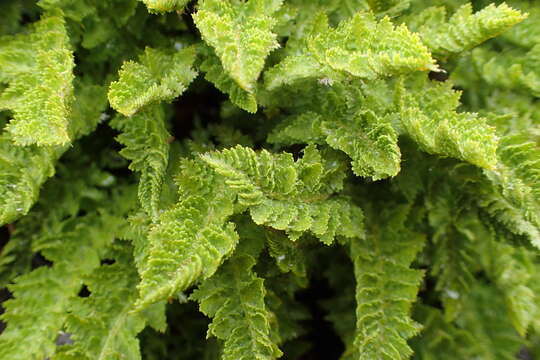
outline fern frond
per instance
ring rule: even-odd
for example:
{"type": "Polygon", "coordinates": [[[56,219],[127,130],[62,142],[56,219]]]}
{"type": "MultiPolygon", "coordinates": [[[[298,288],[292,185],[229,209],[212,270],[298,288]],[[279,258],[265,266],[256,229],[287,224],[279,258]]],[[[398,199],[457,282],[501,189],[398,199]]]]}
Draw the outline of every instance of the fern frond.
{"type": "Polygon", "coordinates": [[[407,229],[404,224],[409,211],[408,206],[394,206],[392,210],[387,210],[371,218],[371,228],[367,230],[365,239],[351,239],[351,256],[355,267],[357,308],[356,332],[354,342],[358,359],[407,359],[413,353],[406,341],[419,332],[421,326],[410,318],[410,308],[415,299],[424,272],[409,267],[424,243],[424,237],[407,229]]]}
{"type": "Polygon", "coordinates": [[[473,14],[472,5],[469,2],[461,7],[446,21],[446,11],[444,7],[437,7],[429,8],[419,15],[417,22],[423,22],[421,25],[417,24],[417,29],[423,41],[435,55],[445,57],[452,54],[456,54],[472,48],[494,37],[507,30],[516,24],[526,19],[527,15],[515,10],[503,3],[498,6],[492,4],[473,14]]]}
{"type": "Polygon", "coordinates": [[[59,347],[54,359],[59,360],[129,359],[140,359],[139,341],[136,336],[143,328],[146,322],[141,313],[130,313],[137,294],[135,286],[138,280],[136,270],[128,264],[118,262],[112,265],[101,266],[83,280],[91,294],[86,298],[77,297],[70,302],[69,309],[70,313],[65,326],[74,341],[73,345],[59,347]]]}
{"type": "Polygon", "coordinates": [[[118,116],[110,123],[112,127],[123,132],[116,139],[126,147],[120,151],[121,155],[132,161],[129,168],[134,171],[140,172],[139,187],[139,199],[142,207],[155,221],[159,213],[159,203],[164,174],[167,168],[169,147],[168,140],[170,136],[165,126],[165,115],[160,105],[153,105],[148,107],[129,118],[122,116],[118,116]]]}
{"type": "Polygon", "coordinates": [[[39,21],[33,25],[30,33],[0,38],[0,62],[3,66],[0,70],[0,82],[8,82],[9,86],[0,93],[0,110],[11,110],[15,116],[6,127],[16,145],[61,145],[68,144],[71,140],[69,124],[70,106],[73,99],[73,75],[74,61],[62,15],[59,11],[45,16],[39,21]]]}
{"type": "Polygon", "coordinates": [[[371,110],[360,110],[352,115],[347,114],[333,118],[309,112],[292,118],[282,123],[270,134],[268,141],[272,143],[302,143],[307,142],[326,143],[333,148],[344,152],[351,157],[353,170],[356,175],[367,177],[377,180],[397,175],[400,169],[401,154],[397,142],[397,134],[388,119],[384,117],[380,118],[371,110]]]}
{"type": "Polygon", "coordinates": [[[144,54],[140,55],[139,63],[129,61],[124,63],[119,73],[119,80],[110,84],[108,96],[111,105],[114,109],[127,116],[131,116],[148,104],[161,101],[170,101],[184,92],[197,74],[191,67],[195,59],[195,50],[192,46],[178,51],[171,51],[146,48],[144,54]]]}
{"type": "Polygon", "coordinates": [[[238,240],[234,224],[226,221],[233,213],[232,193],[226,191],[223,184],[206,165],[188,160],[184,165],[183,170],[178,179],[181,191],[180,202],[161,214],[156,224],[151,227],[148,237],[147,253],[139,267],[141,282],[138,286],[140,294],[136,304],[137,310],[141,310],[152,303],[172,297],[197,281],[212,276],[222,262],[234,249],[238,240]]]}
{"type": "Polygon", "coordinates": [[[279,47],[276,34],[271,31],[275,24],[275,20],[272,15],[280,8],[283,0],[248,0],[247,2],[239,1],[202,0],[199,5],[197,13],[192,16],[201,33],[203,40],[214,48],[225,70],[238,86],[249,93],[253,92],[255,83],[264,66],[265,59],[271,51],[279,47]]]}
{"type": "Polygon", "coordinates": [[[513,360],[518,352],[526,343],[526,339],[521,337],[514,329],[506,311],[502,295],[494,288],[479,285],[473,290],[468,298],[459,322],[461,326],[474,336],[473,346],[466,350],[470,354],[466,358],[513,360]]]}
{"type": "Polygon", "coordinates": [[[482,225],[475,211],[469,210],[472,206],[467,200],[466,192],[464,186],[467,180],[458,172],[463,167],[456,168],[443,167],[436,172],[440,176],[433,176],[430,180],[428,196],[425,201],[428,221],[433,233],[429,249],[430,251],[431,265],[430,274],[435,277],[436,284],[435,288],[439,293],[439,297],[443,306],[446,321],[453,321],[462,310],[464,300],[476,281],[473,274],[479,269],[478,257],[481,252],[478,248],[484,239],[478,232],[482,225]],[[448,173],[452,173],[454,182],[447,181],[448,173]],[[457,187],[459,182],[462,187],[457,187]]]}
{"type": "Polygon", "coordinates": [[[366,0],[369,7],[373,13],[378,14],[394,14],[399,13],[408,8],[410,4],[410,0],[366,0]]]}
{"type": "Polygon", "coordinates": [[[79,291],[83,283],[83,277],[99,266],[100,254],[101,249],[114,240],[114,229],[109,221],[102,220],[95,214],[91,214],[80,220],[74,230],[70,230],[69,226],[73,221],[67,221],[62,225],[68,228],[55,233],[40,234],[44,237],[41,245],[34,250],[42,251],[48,259],[55,263],[52,267],[41,267],[16,279],[14,284],[8,287],[15,297],[3,303],[7,311],[2,315],[2,320],[8,323],[6,330],[0,335],[0,357],[17,360],[42,359],[53,354],[55,347],[55,340],[67,317],[69,304],[79,291]]]}
{"type": "Polygon", "coordinates": [[[413,360],[446,360],[465,359],[472,358],[472,349],[474,348],[476,340],[474,334],[464,329],[452,322],[447,321],[441,310],[425,305],[417,305],[414,312],[415,318],[423,324],[424,328],[421,334],[410,342],[414,352],[413,360]]]}
{"type": "Polygon", "coordinates": [[[41,185],[45,182],[45,180],[54,174],[54,167],[57,160],[63,151],[56,148],[31,146],[25,147],[14,146],[11,139],[7,134],[0,135],[0,167],[2,170],[0,173],[0,224],[4,224],[9,223],[26,214],[37,199],[41,185]]]}
{"type": "Polygon", "coordinates": [[[504,301],[508,310],[508,315],[515,329],[521,336],[525,337],[530,324],[532,323],[538,311],[537,298],[533,290],[529,287],[533,266],[532,254],[523,249],[517,249],[510,245],[492,240],[487,243],[485,255],[490,255],[484,257],[488,274],[493,280],[499,290],[504,297],[504,301]]]}
{"type": "Polygon", "coordinates": [[[423,150],[429,153],[452,157],[463,160],[480,167],[490,169],[494,168],[497,162],[496,154],[497,140],[495,129],[486,124],[486,120],[473,113],[459,113],[455,110],[459,104],[460,93],[453,90],[450,82],[436,82],[428,80],[426,76],[419,76],[412,82],[410,90],[401,90],[400,107],[401,122],[406,134],[416,141],[423,150]]]}
{"type": "Polygon", "coordinates": [[[403,25],[395,27],[388,18],[384,18],[378,23],[370,13],[358,13],[352,19],[343,22],[335,29],[329,27],[328,22],[323,15],[318,21],[313,32],[307,39],[303,48],[293,55],[288,56],[280,63],[268,71],[265,76],[266,85],[267,89],[272,90],[286,84],[291,84],[302,79],[329,79],[336,80],[345,76],[350,76],[365,79],[371,79],[416,71],[425,71],[435,69],[434,62],[427,48],[422,44],[418,35],[412,33],[403,25]]]}
{"type": "Polygon", "coordinates": [[[362,211],[345,197],[332,197],[333,193],[341,188],[344,174],[338,175],[337,169],[341,166],[337,157],[330,161],[324,159],[315,147],[306,147],[304,159],[295,162],[290,154],[272,154],[264,150],[256,154],[252,149],[238,146],[218,152],[205,154],[200,157],[226,179],[225,183],[237,194],[239,203],[249,208],[252,219],[259,225],[266,225],[279,230],[285,230],[293,240],[298,238],[303,232],[310,231],[325,243],[331,243],[336,235],[353,237],[362,235],[362,211]]]}
{"type": "Polygon", "coordinates": [[[252,269],[256,262],[254,257],[246,253],[241,252],[231,258],[210,278],[204,281],[193,293],[190,298],[199,302],[201,312],[212,318],[212,322],[209,326],[208,333],[224,341],[223,353],[221,359],[226,360],[247,359],[275,359],[281,356],[281,352],[271,338],[270,323],[271,315],[265,305],[265,290],[263,280],[256,275],[252,269]]]}
{"type": "MultiPolygon", "coordinates": [[[[67,149],[66,147],[39,146],[14,146],[10,134],[5,133],[0,136],[0,187],[0,225],[9,223],[27,214],[33,204],[37,200],[41,187],[49,177],[54,175],[56,162],[67,149]]],[[[70,118],[71,128],[75,138],[85,135],[94,129],[100,120],[101,113],[107,105],[104,88],[87,82],[79,82],[75,81],[76,100],[73,104],[70,118]]]]}
{"type": "Polygon", "coordinates": [[[529,141],[527,135],[515,135],[502,138],[498,151],[499,164],[494,170],[484,172],[493,185],[482,187],[479,205],[483,208],[495,219],[506,226],[511,232],[526,236],[534,246],[540,249],[540,151],[535,143],[529,141]]]}
{"type": "Polygon", "coordinates": [[[528,94],[532,93],[536,97],[540,97],[540,68],[536,67],[540,59],[540,45],[537,45],[527,52],[520,49],[500,54],[500,53],[481,48],[475,49],[472,54],[472,61],[480,76],[490,85],[513,90],[518,90],[528,94]]]}
{"type": "Polygon", "coordinates": [[[208,57],[204,60],[200,66],[201,71],[205,72],[205,79],[212,83],[221,91],[229,95],[230,101],[242,109],[250,113],[255,113],[257,110],[257,103],[256,98],[253,92],[249,92],[241,88],[224,70],[218,58],[214,55],[208,55],[208,57]]]}
{"type": "Polygon", "coordinates": [[[145,4],[150,12],[160,13],[164,12],[175,11],[182,11],[189,1],[190,0],[140,0],[145,4]]]}

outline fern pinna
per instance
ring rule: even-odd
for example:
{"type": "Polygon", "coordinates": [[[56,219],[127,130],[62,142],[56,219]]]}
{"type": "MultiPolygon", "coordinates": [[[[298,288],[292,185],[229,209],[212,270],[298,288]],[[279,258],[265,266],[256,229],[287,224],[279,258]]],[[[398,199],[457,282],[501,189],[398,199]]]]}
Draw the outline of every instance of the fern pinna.
{"type": "Polygon", "coordinates": [[[0,259],[0,359],[98,359],[363,359],[367,360],[442,359],[514,359],[519,356],[540,356],[540,119],[540,9],[534,1],[518,0],[494,4],[487,1],[353,0],[24,0],[3,0],[0,5],[0,215],[1,236],[0,259]]]}

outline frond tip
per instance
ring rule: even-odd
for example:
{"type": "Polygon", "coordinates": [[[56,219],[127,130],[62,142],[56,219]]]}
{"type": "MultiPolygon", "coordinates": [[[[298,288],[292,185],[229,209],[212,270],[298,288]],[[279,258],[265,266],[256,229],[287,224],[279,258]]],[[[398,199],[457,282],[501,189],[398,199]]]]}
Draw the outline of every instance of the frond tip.
{"type": "Polygon", "coordinates": [[[191,67],[195,59],[195,51],[192,46],[178,51],[171,51],[146,48],[138,63],[130,61],[124,63],[120,71],[118,81],[111,83],[108,95],[112,107],[126,116],[132,115],[148,104],[161,101],[170,101],[184,92],[197,74],[191,67]]]}
{"type": "Polygon", "coordinates": [[[32,32],[12,36],[0,37],[1,55],[0,82],[8,82],[9,86],[5,90],[0,92],[0,110],[11,110],[15,116],[6,127],[16,145],[64,145],[71,142],[70,125],[70,107],[73,100],[73,76],[74,61],[62,14],[58,12],[43,18],[33,25],[32,32]]]}
{"type": "Polygon", "coordinates": [[[473,14],[471,4],[467,3],[458,9],[447,22],[445,8],[430,8],[420,15],[420,19],[424,19],[425,24],[421,25],[418,30],[424,42],[435,55],[443,56],[459,53],[472,48],[482,43],[487,40],[496,36],[527,18],[527,15],[511,8],[504,3],[497,6],[491,4],[483,9],[473,14]]]}
{"type": "Polygon", "coordinates": [[[271,339],[270,332],[271,315],[265,304],[265,290],[263,280],[255,275],[252,269],[256,261],[252,256],[240,253],[227,261],[214,276],[203,282],[190,298],[199,302],[201,311],[213,319],[208,332],[225,341],[221,360],[235,360],[239,359],[252,360],[268,360],[275,359],[281,356],[281,352],[271,339]]]}
{"type": "Polygon", "coordinates": [[[281,6],[282,0],[259,0],[237,1],[201,0],[197,13],[192,16],[205,42],[212,46],[220,59],[224,69],[239,87],[250,93],[254,91],[254,85],[264,65],[265,59],[271,51],[279,47],[276,34],[271,31],[276,22],[272,15],[281,6]]]}

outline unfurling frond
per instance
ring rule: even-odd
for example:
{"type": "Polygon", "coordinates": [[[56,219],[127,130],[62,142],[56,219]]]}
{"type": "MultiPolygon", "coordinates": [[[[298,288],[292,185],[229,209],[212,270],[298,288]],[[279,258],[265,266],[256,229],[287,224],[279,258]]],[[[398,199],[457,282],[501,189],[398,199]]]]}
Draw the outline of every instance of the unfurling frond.
{"type": "Polygon", "coordinates": [[[158,216],[161,188],[168,162],[169,148],[168,140],[170,136],[165,126],[165,115],[160,105],[152,105],[129,118],[122,116],[116,117],[111,123],[112,127],[123,132],[116,139],[126,147],[120,151],[121,155],[132,161],[129,167],[134,171],[140,172],[139,189],[139,199],[142,207],[155,221],[158,216]]]}
{"type": "Polygon", "coordinates": [[[414,86],[419,86],[417,91],[403,91],[400,107],[401,111],[401,120],[405,133],[418,143],[422,149],[429,153],[452,157],[463,160],[483,168],[494,168],[497,162],[496,154],[497,140],[495,129],[487,125],[486,120],[473,113],[460,113],[456,112],[459,102],[460,93],[452,89],[450,82],[439,83],[429,80],[424,76],[413,79],[414,86]]]}
{"type": "Polygon", "coordinates": [[[184,92],[197,74],[191,67],[195,59],[195,49],[190,47],[178,51],[169,51],[146,48],[145,53],[141,55],[139,63],[130,61],[124,63],[119,74],[119,80],[111,84],[108,96],[112,107],[126,116],[132,115],[148,104],[161,101],[170,101],[184,92]]]}
{"type": "Polygon", "coordinates": [[[30,33],[4,37],[0,37],[0,82],[6,82],[10,85],[0,93],[0,110],[9,110],[13,112],[13,119],[5,128],[11,135],[14,142],[19,145],[64,145],[69,143],[72,139],[69,119],[70,115],[70,106],[73,99],[73,75],[74,61],[62,15],[57,12],[43,17],[39,22],[35,23],[30,33]]]}
{"type": "Polygon", "coordinates": [[[471,4],[467,3],[457,10],[448,21],[446,18],[446,11],[444,7],[435,7],[429,8],[422,13],[416,21],[415,27],[424,42],[434,54],[444,57],[453,54],[459,53],[472,48],[500,34],[526,18],[524,14],[511,8],[504,3],[498,6],[492,4],[473,14],[471,4]]]}
{"type": "Polygon", "coordinates": [[[266,291],[264,287],[263,279],[259,278],[252,269],[256,262],[253,256],[241,252],[231,258],[210,278],[204,281],[195,292],[191,295],[191,299],[198,301],[200,305],[200,310],[213,319],[207,332],[224,341],[222,360],[269,360],[279,358],[282,354],[272,340],[270,325],[273,316],[266,307],[265,302],[266,291]]]}
{"type": "Polygon", "coordinates": [[[296,239],[304,232],[309,231],[326,243],[331,243],[335,236],[357,237],[362,235],[362,211],[345,197],[333,195],[342,187],[343,175],[338,172],[342,165],[342,160],[333,153],[326,158],[313,146],[306,148],[304,158],[295,162],[291,154],[272,154],[264,150],[258,153],[249,148],[237,147],[219,152],[202,155],[202,159],[212,167],[219,174],[223,176],[228,187],[236,193],[240,204],[249,208],[250,213],[255,223],[272,227],[279,230],[285,230],[292,239],[296,239]]]}
{"type": "Polygon", "coordinates": [[[231,78],[244,90],[251,93],[254,89],[254,85],[264,66],[265,59],[271,51],[279,47],[276,34],[271,31],[276,22],[273,15],[281,6],[282,0],[259,0],[237,1],[201,0],[197,13],[192,16],[205,42],[212,46],[220,59],[224,69],[231,78]]]}
{"type": "Polygon", "coordinates": [[[354,344],[358,359],[370,360],[375,359],[408,359],[412,352],[406,341],[418,333],[421,326],[410,318],[411,305],[415,300],[423,273],[409,267],[424,243],[424,237],[407,229],[404,224],[409,211],[407,206],[394,206],[392,210],[383,210],[383,214],[377,213],[371,220],[370,228],[366,229],[365,239],[351,239],[351,256],[355,267],[357,312],[356,329],[354,344]]]}
{"type": "Polygon", "coordinates": [[[412,33],[403,25],[395,27],[387,17],[378,22],[368,13],[358,13],[350,20],[343,22],[335,29],[330,28],[323,15],[312,33],[307,39],[304,46],[298,54],[288,56],[280,63],[268,71],[265,78],[267,88],[271,90],[286,84],[290,84],[302,79],[321,79],[326,78],[333,79],[349,76],[365,79],[372,79],[417,71],[428,71],[436,68],[428,50],[421,42],[417,34],[412,33]]]}

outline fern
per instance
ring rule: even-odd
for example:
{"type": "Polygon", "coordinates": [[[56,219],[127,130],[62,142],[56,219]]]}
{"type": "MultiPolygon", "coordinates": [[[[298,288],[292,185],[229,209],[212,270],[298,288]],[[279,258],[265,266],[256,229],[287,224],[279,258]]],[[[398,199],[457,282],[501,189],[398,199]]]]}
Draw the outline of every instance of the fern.
{"type": "Polygon", "coordinates": [[[133,359],[140,358],[138,341],[136,335],[147,324],[143,315],[130,313],[131,308],[136,297],[136,282],[137,278],[135,270],[127,263],[116,263],[112,265],[105,265],[98,268],[90,275],[84,279],[91,294],[88,298],[79,298],[72,302],[70,306],[71,313],[66,322],[66,328],[72,336],[75,345],[61,346],[54,359],[108,359],[125,357],[133,359]],[[113,293],[109,292],[111,287],[116,287],[117,291],[113,293]],[[93,316],[97,313],[100,317],[93,316]]]}
{"type": "Polygon", "coordinates": [[[337,162],[324,161],[315,147],[308,147],[302,160],[295,162],[290,155],[285,154],[273,157],[265,150],[259,154],[248,148],[237,147],[220,153],[204,155],[202,158],[220,174],[226,178],[225,183],[236,192],[240,204],[249,207],[251,216],[256,223],[270,226],[276,229],[287,231],[290,238],[294,240],[304,232],[309,230],[325,243],[331,243],[336,235],[351,237],[359,236],[362,232],[362,214],[359,208],[353,205],[344,198],[330,197],[333,192],[341,188],[342,176],[335,171],[340,168],[337,162]]]}
{"type": "Polygon", "coordinates": [[[488,1],[348,0],[79,0],[2,0],[0,6],[0,230],[0,359],[28,360],[131,359],[348,359],[510,359],[540,350],[539,296],[540,199],[540,53],[539,8],[531,1],[515,0],[495,5],[488,1]]]}
{"type": "Polygon", "coordinates": [[[223,72],[223,68],[220,63],[218,58],[214,55],[209,55],[200,66],[201,70],[205,72],[205,79],[211,82],[220,90],[225,93],[229,94],[230,99],[234,104],[250,113],[255,113],[257,110],[257,101],[255,95],[241,88],[227,73],[223,72]]]}
{"type": "Polygon", "coordinates": [[[176,10],[182,10],[187,4],[189,0],[139,0],[144,2],[150,11],[158,13],[176,10]]]}
{"type": "Polygon", "coordinates": [[[408,211],[407,207],[397,206],[394,211],[388,211],[382,215],[379,224],[374,226],[367,231],[365,239],[356,239],[351,242],[351,255],[355,268],[355,276],[357,280],[356,293],[357,308],[356,313],[356,330],[354,345],[359,359],[406,359],[413,353],[405,341],[419,332],[420,326],[409,317],[410,308],[415,299],[423,272],[408,268],[417,253],[423,245],[423,239],[421,235],[406,230],[403,226],[408,211]]]}
{"type": "Polygon", "coordinates": [[[131,116],[147,104],[158,101],[170,101],[182,93],[197,74],[190,67],[194,60],[195,53],[193,48],[187,48],[174,53],[146,48],[140,59],[140,63],[126,62],[122,67],[119,80],[111,84],[108,96],[112,107],[127,116],[131,116]]]}
{"type": "Polygon", "coordinates": [[[453,54],[459,53],[472,48],[491,38],[496,36],[505,31],[526,18],[526,15],[508,6],[504,3],[498,6],[492,4],[473,14],[471,4],[468,3],[460,7],[447,21],[445,8],[439,7],[428,8],[414,21],[423,23],[416,23],[415,27],[420,34],[422,39],[434,54],[443,57],[453,54]]]}
{"type": "Polygon", "coordinates": [[[458,105],[459,93],[451,89],[451,84],[437,84],[428,80],[424,77],[417,77],[412,81],[424,84],[422,93],[405,92],[400,100],[401,114],[401,122],[406,133],[410,136],[427,152],[454,157],[488,169],[493,168],[497,162],[496,157],[497,140],[494,129],[488,126],[485,120],[472,113],[458,113],[454,110],[458,105]]]}
{"type": "Polygon", "coordinates": [[[336,149],[342,150],[352,158],[352,169],[356,175],[367,177],[377,180],[388,177],[394,176],[399,172],[401,159],[399,147],[397,145],[397,135],[388,118],[379,118],[374,112],[369,111],[359,111],[352,115],[346,114],[330,121],[316,113],[306,113],[282,122],[270,136],[267,140],[272,143],[295,143],[304,141],[327,144],[336,149]]]}
{"type": "MultiPolygon", "coordinates": [[[[112,243],[121,223],[117,213],[110,208],[101,210],[101,215],[95,210],[82,217],[69,216],[65,219],[65,214],[51,213],[45,227],[34,235],[32,250],[42,252],[47,259],[53,262],[52,267],[41,267],[16,278],[14,283],[9,287],[15,298],[4,303],[6,311],[1,318],[10,324],[0,338],[0,355],[5,358],[20,359],[40,359],[54,354],[56,334],[61,330],[68,316],[68,308],[83,285],[83,278],[99,266],[99,261],[104,255],[104,249],[112,243]],[[24,339],[19,338],[24,333],[24,339]]],[[[115,201],[122,201],[126,199],[119,194],[111,198],[115,201]]]]}
{"type": "Polygon", "coordinates": [[[263,279],[257,277],[252,268],[256,262],[255,258],[247,253],[240,252],[226,262],[214,276],[204,281],[198,289],[192,294],[190,298],[199,302],[201,311],[213,319],[208,332],[225,341],[222,359],[275,359],[281,356],[281,352],[273,342],[270,336],[270,314],[265,305],[265,291],[263,279]],[[223,284],[228,284],[224,288],[223,284]]]}
{"type": "Polygon", "coordinates": [[[69,125],[69,109],[73,94],[73,77],[72,70],[74,66],[73,56],[69,46],[69,42],[61,12],[57,12],[45,17],[34,25],[33,31],[29,34],[24,34],[0,39],[0,46],[4,49],[0,59],[3,65],[0,74],[0,82],[8,82],[10,86],[0,94],[0,110],[10,109],[13,113],[14,117],[6,128],[12,136],[13,141],[20,145],[64,145],[71,141],[69,125]]]}
{"type": "Polygon", "coordinates": [[[291,84],[302,79],[321,79],[325,78],[338,80],[346,76],[368,79],[416,71],[424,71],[436,68],[428,51],[415,34],[409,32],[405,26],[394,27],[387,17],[378,22],[371,15],[358,13],[351,20],[341,23],[336,29],[331,29],[328,24],[328,20],[323,16],[319,17],[314,28],[299,53],[288,57],[269,71],[265,79],[267,88],[271,90],[286,84],[291,84]]]}
{"type": "Polygon", "coordinates": [[[540,225],[538,206],[539,191],[537,178],[539,173],[538,160],[538,148],[525,137],[520,135],[504,137],[498,150],[499,164],[495,170],[485,173],[493,184],[494,188],[485,188],[485,195],[480,198],[480,206],[484,207],[488,213],[509,228],[512,232],[527,236],[534,246],[539,247],[540,225]]]}
{"type": "Polygon", "coordinates": [[[281,5],[282,1],[278,0],[262,0],[234,1],[202,0],[197,12],[193,18],[205,42],[214,48],[222,64],[224,69],[237,84],[241,88],[249,93],[254,92],[254,85],[264,65],[265,59],[271,51],[279,46],[276,40],[276,35],[271,31],[275,22],[272,17],[273,13],[278,10],[281,5]]]}
{"type": "MultiPolygon", "coordinates": [[[[55,174],[55,166],[58,159],[67,149],[66,147],[43,146],[39,147],[34,145],[23,147],[13,146],[11,134],[3,133],[0,137],[0,163],[2,170],[0,174],[0,224],[9,223],[27,214],[31,207],[38,198],[40,189],[47,179],[55,174]]],[[[95,129],[100,119],[100,113],[105,107],[105,95],[102,87],[89,83],[80,84],[76,83],[76,101],[72,109],[71,116],[72,129],[77,138],[87,134],[95,129]]]]}
{"type": "Polygon", "coordinates": [[[139,285],[140,297],[136,304],[137,309],[141,309],[157,301],[171,297],[201,279],[209,277],[215,272],[221,263],[234,249],[238,240],[233,223],[227,222],[227,218],[233,213],[233,205],[231,195],[224,191],[223,186],[219,186],[219,181],[205,167],[196,165],[191,169],[188,161],[186,173],[179,180],[193,185],[193,189],[185,189],[180,202],[161,214],[157,224],[152,227],[148,235],[147,259],[140,265],[141,281],[139,285]],[[205,198],[211,198],[212,202],[206,201],[205,198]]]}
{"type": "Polygon", "coordinates": [[[155,220],[158,216],[160,207],[159,204],[163,179],[167,167],[168,159],[168,140],[170,137],[165,127],[164,120],[164,112],[158,105],[154,105],[143,110],[130,118],[120,116],[116,118],[111,122],[111,126],[124,132],[117,137],[118,141],[126,146],[120,153],[132,162],[130,166],[132,170],[141,172],[141,177],[139,181],[139,199],[144,210],[155,220]]]}

